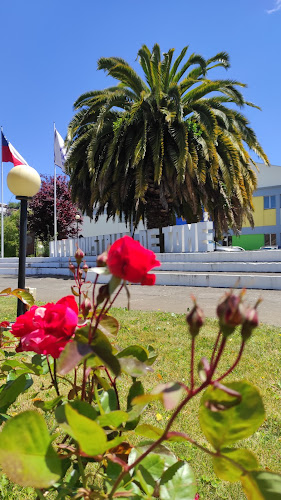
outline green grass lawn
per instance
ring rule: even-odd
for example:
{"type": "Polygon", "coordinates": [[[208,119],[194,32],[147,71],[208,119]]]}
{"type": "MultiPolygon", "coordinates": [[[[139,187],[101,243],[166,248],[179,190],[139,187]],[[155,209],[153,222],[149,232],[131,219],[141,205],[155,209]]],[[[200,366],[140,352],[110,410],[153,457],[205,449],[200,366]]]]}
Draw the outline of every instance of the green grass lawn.
{"type": "MultiPolygon", "coordinates": [[[[278,328],[261,325],[254,333],[247,345],[243,357],[234,374],[229,376],[226,381],[245,379],[259,388],[266,408],[266,420],[254,436],[240,443],[239,446],[247,447],[257,456],[262,467],[277,472],[281,472],[281,418],[280,411],[281,389],[281,332],[278,328]]],[[[153,345],[159,356],[154,366],[154,372],[149,374],[143,380],[146,390],[149,391],[159,383],[178,380],[188,383],[189,376],[190,339],[188,334],[184,315],[171,313],[130,311],[115,308],[112,313],[119,320],[121,327],[118,337],[118,343],[122,348],[132,344],[153,345]]],[[[173,447],[179,457],[189,461],[197,477],[200,500],[217,500],[222,499],[241,500],[245,497],[239,485],[222,482],[213,473],[211,459],[191,445],[178,443],[173,447]]],[[[201,432],[197,417],[199,400],[199,396],[181,413],[174,425],[174,430],[181,430],[187,433],[201,444],[206,445],[206,441],[201,432]]],[[[196,349],[197,362],[203,356],[209,357],[217,331],[217,324],[215,320],[206,320],[206,324],[202,329],[198,338],[196,349]]],[[[0,499],[11,500],[15,498],[22,500],[36,498],[30,490],[12,486],[3,475],[0,479],[0,499]]],[[[159,403],[151,403],[144,413],[142,422],[164,427],[170,414],[159,403]]],[[[227,369],[233,362],[238,351],[240,342],[238,331],[229,337],[223,368],[227,369]]],[[[13,320],[15,313],[15,299],[5,297],[1,302],[1,321],[5,319],[13,320]]],[[[15,411],[20,411],[31,403],[27,400],[15,406],[15,411]]],[[[125,376],[119,383],[121,395],[126,380],[125,376]]]]}

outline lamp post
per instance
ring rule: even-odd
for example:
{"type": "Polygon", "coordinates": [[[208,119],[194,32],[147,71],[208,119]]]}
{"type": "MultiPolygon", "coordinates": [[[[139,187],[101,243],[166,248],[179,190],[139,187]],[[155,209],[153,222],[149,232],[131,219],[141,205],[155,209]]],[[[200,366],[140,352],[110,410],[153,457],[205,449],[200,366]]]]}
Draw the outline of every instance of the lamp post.
{"type": "Polygon", "coordinates": [[[79,227],[78,229],[79,222],[81,218],[79,214],[77,212],[75,216],[75,217],[77,224],[77,244],[79,247],[78,242],[78,237],[79,227]]]}
{"type": "MultiPolygon", "coordinates": [[[[7,182],[9,190],[17,197],[15,198],[21,201],[20,214],[20,231],[19,254],[18,283],[18,288],[23,289],[25,288],[26,249],[27,247],[27,202],[39,191],[41,184],[41,180],[37,171],[33,168],[27,165],[17,165],[10,170],[7,177],[7,182]]],[[[23,302],[18,299],[17,312],[17,316],[25,313],[25,307],[23,302]]]]}

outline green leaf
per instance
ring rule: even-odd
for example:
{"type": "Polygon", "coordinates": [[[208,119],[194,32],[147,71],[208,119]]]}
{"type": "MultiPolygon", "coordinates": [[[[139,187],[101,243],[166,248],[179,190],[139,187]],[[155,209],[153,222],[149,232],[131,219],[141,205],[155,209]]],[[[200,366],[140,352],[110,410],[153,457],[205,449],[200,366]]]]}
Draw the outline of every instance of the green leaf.
{"type": "Polygon", "coordinates": [[[65,414],[69,425],[71,430],[71,436],[78,442],[81,449],[85,453],[91,456],[93,456],[104,453],[107,448],[107,440],[105,431],[94,421],[80,414],[75,410],[68,404],[65,407],[65,414]]]}
{"type": "Polygon", "coordinates": [[[23,289],[16,289],[12,290],[11,288],[7,288],[1,291],[0,290],[0,295],[9,295],[14,296],[21,300],[24,304],[26,304],[30,306],[34,305],[34,298],[32,294],[23,289]]]}
{"type": "Polygon", "coordinates": [[[116,336],[120,328],[118,320],[112,316],[105,314],[104,316],[103,314],[99,323],[99,329],[106,335],[111,335],[116,336]]]}
{"type": "Polygon", "coordinates": [[[281,475],[274,473],[266,471],[253,471],[245,475],[240,477],[242,484],[243,488],[248,500],[281,500],[281,475]]]}
{"type": "Polygon", "coordinates": [[[221,390],[211,386],[206,390],[201,399],[199,413],[199,419],[202,430],[209,442],[218,450],[240,440],[248,437],[254,433],[264,421],[265,415],[262,399],[257,389],[246,381],[224,384],[228,387],[238,392],[241,396],[242,400],[233,406],[226,408],[230,405],[237,399],[221,390]],[[219,407],[228,409],[218,410],[219,407]]]}
{"type": "Polygon", "coordinates": [[[26,384],[26,376],[23,374],[19,376],[19,377],[12,381],[7,383],[5,386],[2,386],[0,394],[0,405],[1,413],[5,413],[11,404],[15,402],[18,396],[24,391],[26,384]]]}
{"type": "Polygon", "coordinates": [[[160,482],[160,496],[161,500],[194,500],[195,495],[197,490],[194,475],[192,470],[189,465],[185,462],[179,461],[164,472],[160,482]]]}
{"type": "MultiPolygon", "coordinates": [[[[165,468],[167,468],[178,462],[177,458],[171,450],[165,446],[161,444],[156,447],[148,456],[143,459],[141,463],[146,467],[146,460],[148,457],[159,456],[164,462],[165,468]]],[[[151,445],[154,441],[148,440],[138,444],[138,446],[134,447],[130,453],[128,459],[128,465],[130,465],[145,452],[151,445]]]]}
{"type": "Polygon", "coordinates": [[[152,390],[150,394],[146,394],[135,397],[132,404],[139,404],[144,405],[152,401],[160,400],[163,404],[166,409],[170,410],[175,408],[178,404],[181,398],[183,391],[182,386],[178,383],[170,382],[170,383],[158,385],[155,389],[152,390]]]}
{"type": "Polygon", "coordinates": [[[239,481],[240,477],[243,473],[243,470],[239,466],[248,471],[254,470],[258,468],[258,464],[257,460],[253,454],[249,450],[240,448],[242,449],[223,449],[220,453],[224,456],[213,457],[213,462],[214,470],[216,474],[219,478],[223,480],[232,482],[239,481]],[[232,462],[223,457],[228,457],[233,461],[237,463],[237,466],[232,462]]]}
{"type": "MultiPolygon", "coordinates": [[[[80,414],[92,420],[96,420],[98,414],[94,407],[89,404],[88,402],[82,401],[78,399],[76,399],[68,403],[69,405],[80,414]]],[[[63,423],[67,422],[67,420],[65,412],[66,404],[62,404],[56,408],[55,415],[56,419],[58,423],[63,423]]]]}
{"type": "Polygon", "coordinates": [[[61,354],[58,360],[57,369],[57,373],[60,375],[64,375],[70,372],[74,368],[88,355],[92,353],[92,349],[90,345],[79,343],[81,342],[72,341],[67,344],[61,354]]]}
{"type": "Polygon", "coordinates": [[[135,432],[136,434],[147,438],[155,440],[159,439],[159,437],[163,435],[163,429],[161,429],[155,426],[147,424],[142,424],[137,427],[136,426],[135,432]]]}
{"type": "Polygon", "coordinates": [[[109,275],[110,273],[110,272],[107,267],[95,267],[90,269],[94,272],[99,275],[105,274],[103,275],[109,275]]]}
{"type": "Polygon", "coordinates": [[[140,419],[140,416],[144,409],[144,405],[132,405],[132,400],[136,397],[140,395],[143,395],[144,391],[143,384],[139,381],[135,381],[131,386],[128,394],[127,401],[128,421],[126,425],[126,430],[130,430],[134,429],[137,425],[140,419]]]}
{"type": "Polygon", "coordinates": [[[148,454],[141,463],[142,467],[148,470],[151,475],[155,480],[159,480],[161,477],[163,473],[166,464],[165,461],[165,457],[162,456],[157,454],[148,454]]]}
{"type": "Polygon", "coordinates": [[[11,481],[22,486],[29,486],[35,488],[47,488],[55,483],[60,479],[61,473],[61,462],[51,445],[51,439],[45,422],[42,416],[35,412],[31,411],[26,411],[7,421],[0,435],[0,461],[1,467],[11,481]]]}
{"type": "Polygon", "coordinates": [[[112,389],[107,390],[109,391],[103,391],[101,395],[100,396],[100,403],[105,413],[108,413],[114,411],[118,409],[118,404],[115,391],[112,389]]]}
{"type": "Polygon", "coordinates": [[[125,412],[120,410],[116,410],[106,414],[98,416],[97,419],[98,424],[103,427],[111,427],[118,428],[120,425],[128,420],[128,414],[125,412]]]}
{"type": "Polygon", "coordinates": [[[139,345],[132,345],[119,352],[117,356],[119,358],[129,357],[133,357],[140,361],[144,362],[147,361],[149,355],[148,351],[141,346],[139,345]]]}
{"type": "Polygon", "coordinates": [[[113,372],[115,376],[119,376],[121,369],[120,364],[116,356],[113,355],[112,351],[112,347],[106,336],[102,332],[96,331],[95,335],[91,344],[91,347],[93,351],[109,369],[113,372]]]}
{"type": "Polygon", "coordinates": [[[119,362],[121,366],[123,372],[130,376],[134,378],[140,377],[147,374],[150,371],[152,371],[147,364],[143,362],[132,356],[128,356],[120,358],[119,357],[119,362]]]}
{"type": "Polygon", "coordinates": [[[121,283],[121,279],[115,276],[112,276],[108,284],[109,290],[109,295],[112,295],[113,293],[120,284],[121,283]]]}
{"type": "Polygon", "coordinates": [[[140,464],[136,472],[136,478],[138,481],[143,490],[149,497],[150,499],[153,494],[155,487],[156,482],[155,481],[149,471],[146,469],[141,465],[140,464]]]}
{"type": "Polygon", "coordinates": [[[152,390],[152,394],[159,394],[161,395],[161,399],[164,406],[167,410],[171,410],[175,408],[179,403],[181,399],[183,391],[183,390],[182,386],[178,383],[170,382],[170,383],[158,385],[155,389],[152,390]]]}
{"type": "Polygon", "coordinates": [[[57,406],[61,400],[62,400],[63,396],[59,396],[54,399],[50,401],[35,400],[33,403],[35,407],[42,409],[44,411],[49,411],[57,407],[57,406]]]}

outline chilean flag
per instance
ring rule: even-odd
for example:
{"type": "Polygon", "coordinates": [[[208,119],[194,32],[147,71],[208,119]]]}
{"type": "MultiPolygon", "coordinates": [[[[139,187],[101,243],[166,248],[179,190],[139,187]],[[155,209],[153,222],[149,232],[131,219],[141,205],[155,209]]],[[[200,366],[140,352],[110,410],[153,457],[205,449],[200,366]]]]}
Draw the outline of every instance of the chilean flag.
{"type": "Polygon", "coordinates": [[[11,143],[7,141],[6,137],[4,136],[3,132],[1,132],[2,142],[2,162],[11,162],[15,165],[13,166],[22,165],[28,165],[26,161],[24,159],[16,150],[12,145],[11,143]]]}

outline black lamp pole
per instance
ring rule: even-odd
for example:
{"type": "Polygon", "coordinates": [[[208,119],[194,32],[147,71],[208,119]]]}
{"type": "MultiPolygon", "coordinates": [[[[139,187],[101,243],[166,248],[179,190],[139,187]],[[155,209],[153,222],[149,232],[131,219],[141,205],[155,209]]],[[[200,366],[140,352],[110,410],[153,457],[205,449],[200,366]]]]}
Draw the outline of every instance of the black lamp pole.
{"type": "MultiPolygon", "coordinates": [[[[25,284],[26,262],[27,238],[27,205],[28,197],[16,197],[21,200],[20,215],[20,230],[19,253],[19,258],[18,281],[18,288],[25,289],[25,284]]],[[[23,302],[18,299],[17,310],[17,317],[25,313],[25,306],[23,302]]]]}

